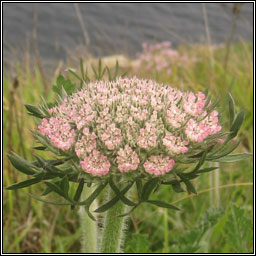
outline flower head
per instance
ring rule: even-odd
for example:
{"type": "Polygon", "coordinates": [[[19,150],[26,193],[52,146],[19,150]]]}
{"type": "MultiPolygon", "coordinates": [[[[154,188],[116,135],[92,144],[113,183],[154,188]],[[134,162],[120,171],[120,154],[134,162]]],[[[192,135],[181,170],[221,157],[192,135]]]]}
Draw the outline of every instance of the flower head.
{"type": "MultiPolygon", "coordinates": [[[[220,131],[221,127],[218,123],[218,112],[215,110],[208,112],[206,106],[206,97],[203,93],[183,92],[172,87],[149,80],[142,80],[134,78],[120,78],[113,82],[101,81],[91,82],[87,84],[80,90],[65,98],[61,104],[49,109],[50,118],[44,118],[38,127],[40,131],[57,148],[68,152],[72,152],[76,155],[82,169],[93,176],[101,176],[109,173],[111,165],[115,165],[121,173],[131,171],[142,170],[155,176],[163,175],[171,170],[174,164],[174,158],[178,155],[185,154],[193,149],[193,145],[204,141],[207,137],[220,131]],[[148,153],[153,150],[158,153],[153,156],[148,153]]],[[[166,42],[164,47],[170,46],[166,42]]]]}
{"type": "Polygon", "coordinates": [[[158,176],[164,175],[166,173],[171,171],[175,162],[174,160],[167,156],[165,157],[161,155],[156,155],[158,156],[151,156],[143,165],[146,172],[153,175],[158,176]]]}
{"type": "Polygon", "coordinates": [[[93,150],[93,151],[89,156],[84,158],[84,160],[80,162],[81,165],[83,170],[87,173],[89,173],[93,175],[94,176],[100,176],[108,174],[111,165],[106,156],[102,155],[99,151],[95,150],[93,150]]]}
{"type": "Polygon", "coordinates": [[[188,147],[186,145],[190,144],[189,143],[188,141],[182,141],[181,137],[177,137],[172,135],[171,133],[167,132],[163,140],[163,145],[165,145],[170,152],[174,154],[178,154],[187,152],[188,151],[188,147]]]}
{"type": "Polygon", "coordinates": [[[124,149],[122,148],[119,149],[117,158],[118,168],[121,172],[127,172],[131,170],[135,170],[137,169],[140,162],[139,158],[136,152],[133,151],[129,145],[126,145],[124,149]]]}

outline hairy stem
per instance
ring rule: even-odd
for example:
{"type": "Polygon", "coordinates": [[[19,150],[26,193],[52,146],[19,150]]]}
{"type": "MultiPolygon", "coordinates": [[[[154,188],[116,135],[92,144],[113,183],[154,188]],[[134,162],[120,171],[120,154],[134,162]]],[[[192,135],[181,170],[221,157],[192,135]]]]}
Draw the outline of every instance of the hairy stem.
{"type": "MultiPolygon", "coordinates": [[[[104,221],[104,225],[101,244],[101,253],[120,253],[121,249],[122,241],[124,237],[124,232],[125,224],[127,217],[117,217],[117,215],[124,214],[127,210],[127,206],[120,201],[117,202],[119,203],[117,203],[107,211],[104,221]]],[[[109,186],[108,191],[108,200],[112,199],[115,195],[109,186]]]]}
{"type": "MultiPolygon", "coordinates": [[[[84,207],[82,205],[79,210],[80,222],[82,230],[81,245],[81,252],[84,253],[97,253],[97,222],[92,220],[88,215],[84,207]]],[[[88,187],[85,185],[81,196],[81,200],[85,200],[94,190],[94,188],[92,187],[88,187]]],[[[97,208],[97,203],[95,199],[90,208],[95,209],[97,208]]]]}

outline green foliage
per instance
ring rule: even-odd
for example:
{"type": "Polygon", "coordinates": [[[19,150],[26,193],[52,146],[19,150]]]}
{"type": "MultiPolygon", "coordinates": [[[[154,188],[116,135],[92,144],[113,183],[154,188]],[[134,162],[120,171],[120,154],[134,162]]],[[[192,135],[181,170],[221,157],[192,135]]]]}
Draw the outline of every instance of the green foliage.
{"type": "Polygon", "coordinates": [[[68,95],[70,95],[75,91],[76,87],[76,86],[70,79],[66,79],[61,75],[59,75],[56,81],[56,84],[58,85],[53,85],[52,89],[55,93],[59,94],[62,98],[64,98],[68,95]]]}
{"type": "Polygon", "coordinates": [[[148,200],[145,202],[150,203],[159,207],[170,209],[175,210],[180,210],[179,208],[173,205],[169,204],[166,203],[161,201],[155,200],[148,200]]]}
{"type": "Polygon", "coordinates": [[[21,172],[22,172],[28,175],[32,175],[35,174],[35,170],[33,169],[31,164],[27,161],[21,157],[14,153],[11,155],[12,154],[8,154],[8,157],[10,161],[15,168],[21,172]]]}
{"type": "Polygon", "coordinates": [[[232,205],[226,223],[224,230],[226,238],[226,241],[230,248],[233,253],[248,253],[252,252],[253,230],[253,228],[252,221],[246,217],[245,216],[245,210],[236,206],[237,205],[232,205]]]}
{"type": "Polygon", "coordinates": [[[230,140],[236,136],[244,120],[245,113],[246,112],[242,111],[238,113],[235,118],[230,128],[230,132],[231,132],[227,140],[230,140]]]}
{"type": "Polygon", "coordinates": [[[94,211],[97,212],[104,212],[113,206],[119,201],[120,197],[124,197],[122,196],[130,189],[133,184],[134,183],[131,183],[129,184],[117,195],[109,201],[94,211]]]}
{"type": "MultiPolygon", "coordinates": [[[[125,204],[129,206],[134,206],[137,204],[133,202],[124,196],[123,193],[122,194],[114,183],[112,179],[110,179],[109,182],[109,184],[111,188],[119,199],[120,200],[125,204]]],[[[128,185],[128,186],[132,186],[133,183],[129,184],[128,185]]]]}
{"type": "Polygon", "coordinates": [[[142,197],[142,202],[145,201],[147,201],[151,193],[159,182],[159,178],[155,178],[151,179],[147,182],[145,184],[142,189],[142,194],[141,199],[142,197]]]}
{"type": "Polygon", "coordinates": [[[31,178],[33,179],[29,179],[18,183],[15,183],[5,188],[8,190],[14,190],[24,188],[35,184],[40,182],[42,180],[39,178],[31,178]]]}
{"type": "Polygon", "coordinates": [[[182,187],[181,188],[180,182],[176,181],[176,182],[172,184],[173,190],[177,193],[185,192],[184,191],[182,187]]]}
{"type": "MultiPolygon", "coordinates": [[[[225,210],[224,208],[215,208],[213,207],[205,211],[200,217],[195,225],[187,227],[185,231],[176,233],[172,231],[172,241],[169,253],[211,253],[216,251],[210,246],[210,241],[214,241],[218,233],[220,237],[220,240],[225,242],[226,246],[219,251],[223,253],[227,252],[236,253],[249,253],[252,251],[253,231],[252,221],[245,216],[246,212],[244,209],[240,208],[233,204],[225,210]]],[[[136,244],[136,241],[132,242],[133,248],[131,245],[131,238],[127,238],[127,240],[125,252],[130,253],[140,253],[142,252],[136,244]]],[[[153,251],[150,249],[149,253],[153,251]]],[[[140,244],[139,240],[137,244],[140,244]]]]}
{"type": "Polygon", "coordinates": [[[45,113],[38,107],[34,106],[30,104],[26,104],[25,106],[28,111],[28,114],[34,116],[38,118],[42,118],[45,117],[45,113]]]}
{"type": "Polygon", "coordinates": [[[228,93],[229,99],[229,107],[230,123],[230,127],[231,127],[234,120],[235,114],[235,103],[233,98],[231,94],[232,93],[228,93]]]}
{"type": "MultiPolygon", "coordinates": [[[[79,182],[79,184],[77,188],[76,192],[73,199],[74,202],[78,202],[79,198],[80,199],[83,189],[84,185],[84,181],[82,178],[79,182]]],[[[73,206],[72,204],[71,209],[74,209],[74,205],[73,206]]]]}
{"type": "Polygon", "coordinates": [[[98,67],[97,71],[96,68],[92,65],[93,72],[95,76],[95,77],[97,80],[101,80],[103,77],[106,70],[106,69],[105,67],[102,71],[102,63],[101,59],[99,59],[98,63],[98,67]]]}
{"type": "Polygon", "coordinates": [[[248,158],[252,156],[252,154],[250,153],[240,153],[238,154],[234,154],[223,157],[220,158],[215,161],[218,162],[223,162],[225,163],[230,162],[234,162],[243,160],[248,158]]]}
{"type": "Polygon", "coordinates": [[[186,186],[187,190],[189,194],[192,193],[196,194],[197,193],[195,188],[191,182],[190,183],[189,179],[186,178],[185,175],[184,175],[180,173],[176,175],[178,175],[179,176],[186,186]]]}
{"type": "Polygon", "coordinates": [[[127,241],[124,252],[127,253],[150,253],[149,247],[149,243],[148,236],[144,234],[140,234],[134,233],[131,238],[127,241]]]}

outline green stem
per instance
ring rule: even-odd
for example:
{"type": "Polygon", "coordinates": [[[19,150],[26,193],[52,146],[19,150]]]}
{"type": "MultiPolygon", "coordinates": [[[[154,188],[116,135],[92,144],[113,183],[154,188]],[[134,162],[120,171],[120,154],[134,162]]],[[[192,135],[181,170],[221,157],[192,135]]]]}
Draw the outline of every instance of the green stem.
{"type": "MultiPolygon", "coordinates": [[[[117,215],[124,214],[127,210],[127,208],[125,204],[124,205],[121,201],[117,201],[119,202],[117,203],[107,211],[104,221],[104,227],[102,236],[101,249],[101,253],[120,253],[121,251],[121,245],[123,238],[123,233],[125,226],[125,224],[127,217],[117,217],[117,215]]],[[[108,191],[108,200],[112,199],[115,195],[109,186],[108,191]]]]}
{"type": "MultiPolygon", "coordinates": [[[[88,215],[84,207],[82,205],[79,210],[80,222],[82,230],[81,248],[81,252],[84,253],[97,253],[97,222],[92,220],[88,215]]],[[[88,187],[85,185],[81,196],[81,200],[85,200],[94,190],[94,188],[92,187],[88,187]]],[[[96,199],[92,204],[90,208],[96,209],[97,208],[97,204],[96,199]]]]}

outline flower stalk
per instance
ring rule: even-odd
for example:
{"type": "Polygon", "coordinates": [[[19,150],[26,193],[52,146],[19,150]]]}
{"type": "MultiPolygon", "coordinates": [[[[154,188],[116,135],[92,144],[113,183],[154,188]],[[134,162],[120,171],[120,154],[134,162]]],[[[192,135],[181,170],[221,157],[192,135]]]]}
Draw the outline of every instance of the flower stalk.
{"type": "MultiPolygon", "coordinates": [[[[103,253],[119,253],[121,252],[122,242],[124,238],[124,233],[125,225],[127,218],[127,216],[122,217],[118,217],[118,215],[120,215],[124,214],[127,210],[127,206],[119,200],[119,202],[117,203],[107,211],[105,217],[104,222],[104,226],[103,230],[102,237],[100,252],[103,253]]],[[[115,196],[115,194],[109,186],[108,191],[108,198],[109,200],[115,196]]]]}
{"type": "MultiPolygon", "coordinates": [[[[81,206],[79,209],[79,213],[81,229],[82,229],[81,246],[81,252],[84,253],[97,253],[98,251],[97,247],[98,233],[97,226],[97,222],[91,219],[88,215],[86,211],[85,206],[81,206]]],[[[81,197],[82,200],[85,200],[88,195],[92,193],[94,189],[95,188],[91,187],[84,186],[84,188],[81,197]]],[[[92,210],[97,208],[97,200],[94,200],[93,204],[91,206],[92,210]]]]}

